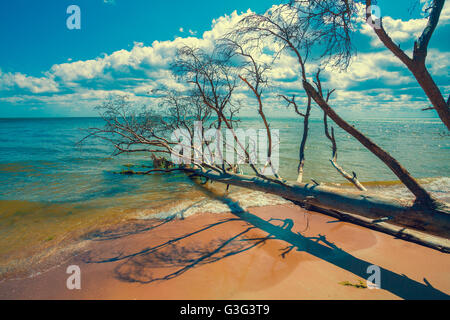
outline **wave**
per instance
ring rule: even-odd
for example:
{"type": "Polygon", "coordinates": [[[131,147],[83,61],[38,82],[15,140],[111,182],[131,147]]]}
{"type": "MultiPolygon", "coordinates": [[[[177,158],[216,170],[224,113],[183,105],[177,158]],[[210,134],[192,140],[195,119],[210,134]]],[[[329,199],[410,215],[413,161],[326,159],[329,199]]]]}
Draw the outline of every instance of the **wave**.
{"type": "MultiPolygon", "coordinates": [[[[164,207],[156,209],[142,209],[137,211],[136,215],[138,219],[165,219],[174,217],[179,218],[183,218],[191,216],[198,213],[212,213],[239,212],[251,207],[267,206],[290,203],[290,201],[278,196],[250,190],[241,189],[231,193],[225,197],[218,196],[214,198],[206,198],[183,200],[176,203],[172,203],[164,207]]],[[[371,193],[381,196],[393,198],[401,200],[411,200],[415,198],[408,189],[399,181],[372,181],[363,183],[371,193]]],[[[425,189],[438,199],[446,202],[450,202],[450,177],[435,177],[418,179],[425,189]]],[[[342,187],[348,188],[350,184],[341,184],[342,187]]]]}
{"type": "Polygon", "coordinates": [[[138,210],[136,215],[138,219],[165,219],[174,217],[179,218],[183,218],[191,216],[198,213],[214,213],[237,212],[253,207],[267,206],[290,203],[290,201],[278,196],[256,191],[239,190],[231,193],[225,197],[217,196],[213,198],[204,198],[193,200],[185,200],[177,202],[175,205],[172,204],[164,208],[154,209],[148,209],[138,210]]]}
{"type": "MultiPolygon", "coordinates": [[[[401,200],[413,200],[414,198],[413,194],[398,180],[390,180],[386,181],[375,181],[361,182],[369,191],[382,196],[394,198],[401,200]]],[[[450,177],[431,177],[427,178],[422,178],[416,179],[420,184],[436,198],[446,202],[450,202],[450,177]]],[[[351,183],[335,184],[331,185],[340,185],[347,188],[351,186],[351,183]]]]}

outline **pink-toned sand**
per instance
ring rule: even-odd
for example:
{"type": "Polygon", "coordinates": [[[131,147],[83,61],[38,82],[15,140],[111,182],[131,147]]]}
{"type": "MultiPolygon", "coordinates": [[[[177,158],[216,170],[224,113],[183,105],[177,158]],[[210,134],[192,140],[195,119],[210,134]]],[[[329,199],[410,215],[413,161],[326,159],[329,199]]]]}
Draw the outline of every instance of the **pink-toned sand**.
{"type": "MultiPolygon", "coordinates": [[[[348,299],[448,298],[450,294],[450,255],[358,226],[340,221],[322,214],[310,212],[291,204],[251,208],[248,215],[220,214],[200,214],[181,220],[175,220],[151,229],[129,234],[136,228],[125,227],[105,235],[115,239],[90,241],[85,252],[42,274],[26,279],[0,282],[0,299],[348,299]],[[341,284],[345,281],[355,284],[368,278],[366,267],[373,264],[381,267],[381,289],[358,288],[341,284]],[[81,270],[81,290],[68,290],[66,286],[66,268],[70,265],[78,265],[81,270]]],[[[152,221],[144,229],[162,222],[152,221]]]]}

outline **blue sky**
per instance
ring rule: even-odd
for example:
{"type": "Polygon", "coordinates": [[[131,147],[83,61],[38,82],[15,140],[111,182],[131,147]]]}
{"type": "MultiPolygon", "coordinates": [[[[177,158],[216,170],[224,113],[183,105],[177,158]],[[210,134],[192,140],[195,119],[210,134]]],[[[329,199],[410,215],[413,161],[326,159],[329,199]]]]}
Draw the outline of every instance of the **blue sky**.
{"type": "MultiPolygon", "coordinates": [[[[0,53],[0,117],[95,116],[94,107],[111,94],[130,94],[136,101],[152,104],[147,92],[158,84],[176,86],[170,79],[167,67],[178,45],[187,44],[207,46],[249,9],[260,14],[279,1],[259,0],[198,1],[108,0],[34,1],[33,0],[0,1],[0,39],[2,46],[0,53]],[[69,30],[66,26],[67,6],[77,4],[81,10],[81,30],[69,30]]],[[[326,71],[324,75],[327,85],[337,89],[332,103],[339,113],[352,115],[399,117],[436,117],[433,111],[423,112],[419,110],[429,105],[424,94],[407,70],[391,54],[382,47],[372,32],[361,24],[355,38],[358,55],[346,74],[334,74],[326,71]]],[[[378,0],[386,28],[393,38],[408,50],[425,23],[420,13],[424,0],[408,0],[396,1],[378,0]]],[[[428,63],[430,71],[446,97],[450,90],[448,59],[450,55],[450,16],[448,2],[442,15],[440,24],[431,42],[428,63]]],[[[297,67],[290,57],[284,56],[274,68],[273,74],[281,92],[295,93],[299,87],[297,67]]],[[[269,113],[291,115],[284,108],[282,102],[268,99],[269,113]]]]}

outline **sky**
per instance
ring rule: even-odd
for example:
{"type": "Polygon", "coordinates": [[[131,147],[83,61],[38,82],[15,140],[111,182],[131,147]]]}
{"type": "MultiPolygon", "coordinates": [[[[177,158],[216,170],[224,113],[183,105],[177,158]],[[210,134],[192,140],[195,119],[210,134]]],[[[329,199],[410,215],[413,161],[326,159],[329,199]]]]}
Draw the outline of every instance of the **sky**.
{"type": "MultiPolygon", "coordinates": [[[[0,117],[43,117],[96,116],[95,106],[114,94],[127,95],[138,103],[151,105],[156,103],[149,93],[152,89],[162,86],[177,89],[180,85],[171,76],[168,68],[178,47],[187,44],[207,48],[247,12],[262,13],[280,1],[270,0],[184,1],[126,0],[39,0],[17,0],[0,2],[0,94],[0,117]],[[66,11],[71,4],[80,7],[81,29],[68,29],[66,20],[72,15],[66,11]]],[[[337,89],[330,100],[335,110],[344,116],[359,117],[387,117],[431,118],[437,117],[434,111],[420,111],[430,105],[425,95],[407,69],[385,48],[367,25],[360,22],[354,36],[354,44],[358,53],[345,73],[326,69],[323,74],[325,87],[337,89]]],[[[396,43],[410,55],[413,42],[420,34],[426,22],[422,12],[426,0],[402,0],[398,1],[378,0],[385,28],[396,43]]],[[[450,87],[448,62],[450,57],[450,4],[447,0],[439,24],[430,43],[427,64],[430,71],[445,97],[449,95],[450,87]]],[[[291,94],[302,93],[298,67],[292,56],[285,54],[274,65],[270,74],[277,92],[291,94]]],[[[267,96],[264,103],[270,116],[292,116],[294,111],[287,109],[281,100],[267,96]]],[[[249,101],[243,112],[249,114],[255,111],[253,97],[243,88],[237,93],[249,101]]]]}

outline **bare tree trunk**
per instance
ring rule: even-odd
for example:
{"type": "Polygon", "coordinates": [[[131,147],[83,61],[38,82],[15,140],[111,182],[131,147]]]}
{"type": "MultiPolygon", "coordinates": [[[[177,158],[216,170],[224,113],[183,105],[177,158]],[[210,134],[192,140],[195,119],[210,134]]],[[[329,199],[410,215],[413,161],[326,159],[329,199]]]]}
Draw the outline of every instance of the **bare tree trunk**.
{"type": "MultiPolygon", "coordinates": [[[[362,216],[370,219],[375,224],[379,221],[389,220],[393,224],[422,231],[449,239],[450,237],[450,209],[447,207],[442,207],[438,209],[433,209],[415,205],[411,206],[404,205],[393,199],[371,196],[358,192],[346,192],[339,189],[311,184],[306,184],[290,183],[286,182],[282,184],[256,177],[226,173],[222,174],[212,170],[193,169],[185,168],[187,172],[229,185],[239,186],[280,196],[290,200],[303,202],[307,204],[330,210],[335,211],[362,216]]],[[[448,249],[450,247],[449,243],[447,243],[448,249]]]]}
{"type": "Polygon", "coordinates": [[[305,152],[307,137],[308,139],[309,121],[310,109],[311,109],[310,105],[309,105],[306,112],[304,117],[303,118],[303,134],[299,150],[299,161],[298,172],[297,183],[301,183],[303,179],[303,175],[305,162],[305,152]]]}
{"type": "Polygon", "coordinates": [[[345,171],[342,167],[338,165],[337,160],[337,146],[334,133],[334,129],[335,128],[331,127],[331,136],[328,130],[327,116],[324,112],[324,128],[326,137],[331,141],[332,145],[332,159],[330,159],[330,161],[333,166],[341,175],[355,186],[358,190],[363,191],[367,191],[367,190],[359,181],[355,172],[353,172],[353,176],[352,176],[345,171]]]}
{"type": "Polygon", "coordinates": [[[358,190],[366,192],[368,190],[361,184],[357,178],[357,176],[353,171],[353,175],[351,175],[344,170],[341,166],[339,166],[335,160],[336,159],[331,159],[330,161],[334,168],[346,179],[355,186],[358,190]]]}
{"type": "Polygon", "coordinates": [[[408,67],[412,73],[432,104],[434,109],[436,110],[440,118],[445,125],[450,131],[450,109],[448,104],[445,100],[436,84],[426,68],[425,64],[421,64],[408,67]]]}
{"type": "Polygon", "coordinates": [[[300,116],[304,118],[303,125],[303,133],[302,138],[299,149],[299,163],[297,171],[298,172],[297,181],[300,184],[303,180],[303,176],[305,161],[306,160],[305,153],[306,143],[308,138],[309,124],[309,119],[311,111],[312,103],[311,97],[307,96],[307,104],[305,113],[300,112],[299,107],[295,100],[295,94],[291,99],[284,95],[278,95],[282,98],[288,102],[288,108],[292,104],[294,107],[294,111],[300,116]]]}
{"type": "Polygon", "coordinates": [[[381,219],[375,220],[358,215],[347,213],[339,212],[335,210],[328,210],[309,205],[309,209],[331,216],[343,221],[359,225],[371,229],[391,235],[398,239],[402,239],[408,241],[420,244],[446,253],[450,253],[450,240],[434,236],[418,231],[411,229],[407,229],[404,227],[395,225],[390,223],[389,219],[381,219]]]}
{"type": "MultiPolygon", "coordinates": [[[[311,99],[312,98],[308,97],[308,101],[306,111],[304,115],[303,116],[304,119],[303,124],[303,134],[299,150],[299,160],[297,183],[302,183],[303,179],[303,174],[305,162],[305,155],[306,143],[308,138],[309,126],[309,119],[311,111],[311,99]]],[[[295,109],[298,114],[302,115],[299,111],[298,113],[298,108],[296,107],[295,109]]],[[[293,103],[295,103],[294,98],[292,99],[293,103]]]]}
{"type": "MultiPolygon", "coordinates": [[[[374,27],[374,31],[382,43],[410,70],[425,93],[442,121],[450,131],[450,110],[449,103],[445,101],[444,97],[429,73],[426,67],[425,60],[426,60],[428,45],[432,35],[439,21],[440,16],[445,0],[433,0],[431,7],[431,12],[426,26],[418,40],[414,44],[413,58],[412,59],[392,40],[383,27],[381,18],[379,26],[374,27]]],[[[374,22],[370,9],[372,1],[366,0],[366,17],[368,21],[374,22]]]]}
{"type": "Polygon", "coordinates": [[[340,127],[351,135],[388,166],[391,170],[416,197],[417,203],[430,207],[434,207],[436,205],[436,201],[432,197],[411,175],[398,161],[351,125],[341,118],[328,104],[314,88],[313,86],[306,81],[303,81],[303,85],[305,90],[314,100],[325,113],[329,117],[340,127]]]}

